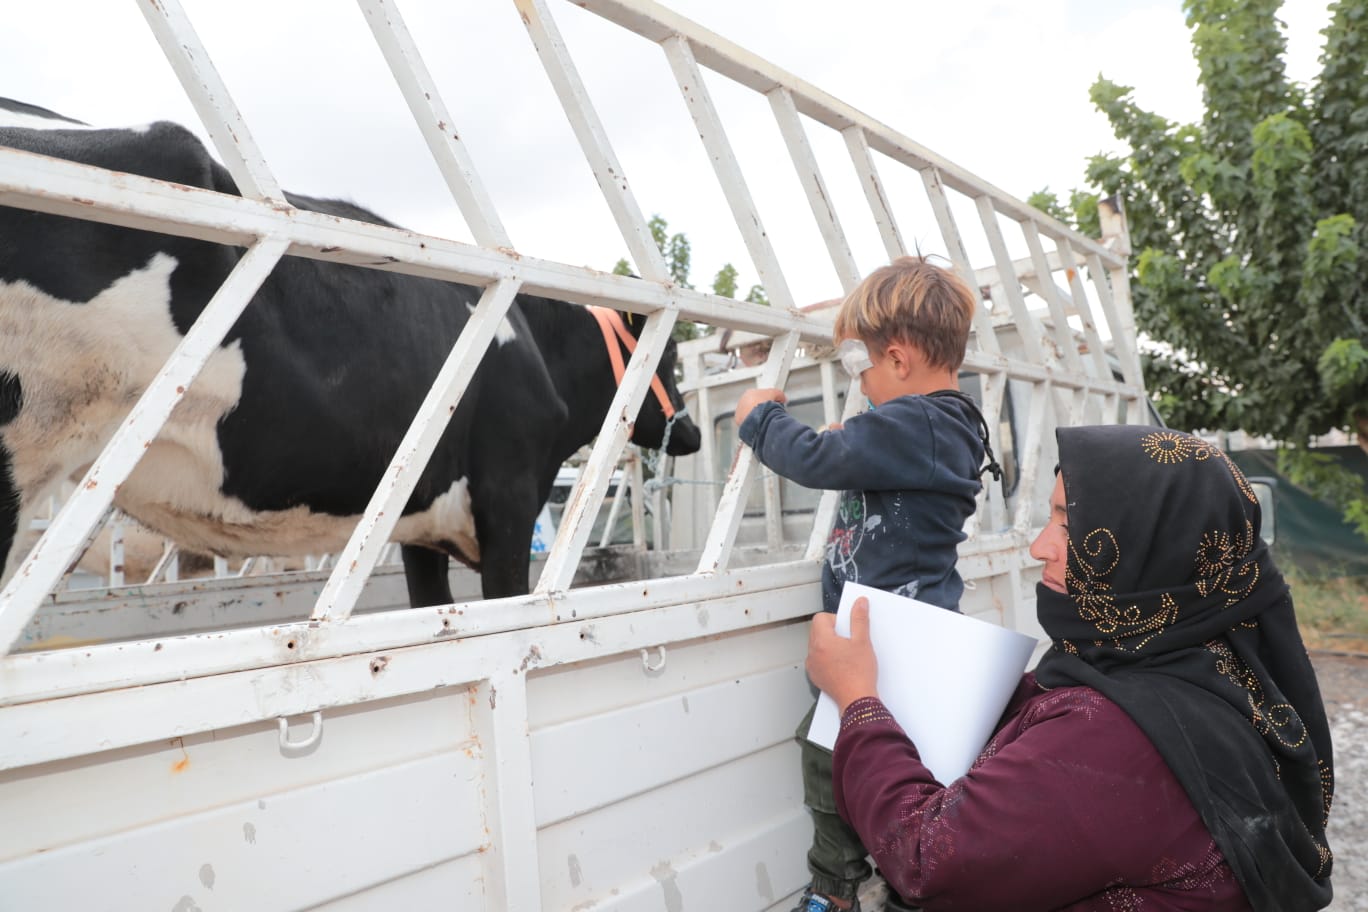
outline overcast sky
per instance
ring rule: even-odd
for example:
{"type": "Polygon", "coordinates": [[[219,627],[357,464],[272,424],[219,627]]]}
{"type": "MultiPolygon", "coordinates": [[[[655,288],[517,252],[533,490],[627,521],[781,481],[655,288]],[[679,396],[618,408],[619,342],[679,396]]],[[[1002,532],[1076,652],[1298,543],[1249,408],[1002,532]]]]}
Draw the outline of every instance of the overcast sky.
{"type": "MultiPolygon", "coordinates": [[[[1174,120],[1195,120],[1202,108],[1180,0],[961,0],[955,3],[914,0],[672,0],[668,5],[1021,198],[1046,185],[1062,194],[1080,184],[1088,156],[1118,147],[1086,96],[1097,74],[1136,87],[1139,103],[1174,120]]],[[[352,200],[408,227],[465,240],[470,239],[356,7],[340,0],[182,0],[275,174],[288,190],[352,200]]],[[[510,0],[397,0],[516,247],[526,254],[607,269],[626,252],[510,0]]],[[[756,278],[660,49],[568,3],[549,0],[643,211],[662,214],[694,243],[694,283],[705,287],[724,260],[740,268],[742,289],[756,278]]],[[[9,5],[0,35],[0,92],[101,126],[167,119],[198,125],[194,113],[132,0],[49,0],[9,5]]],[[[765,101],[711,79],[708,85],[721,109],[762,216],[799,303],[837,296],[839,290],[765,101]]],[[[824,129],[809,131],[863,271],[885,257],[839,140],[824,129]]],[[[1324,0],[1288,0],[1281,14],[1288,27],[1290,74],[1303,82],[1315,77],[1326,13],[1324,0]]],[[[941,247],[916,176],[886,176],[906,239],[932,251],[941,247]]]]}

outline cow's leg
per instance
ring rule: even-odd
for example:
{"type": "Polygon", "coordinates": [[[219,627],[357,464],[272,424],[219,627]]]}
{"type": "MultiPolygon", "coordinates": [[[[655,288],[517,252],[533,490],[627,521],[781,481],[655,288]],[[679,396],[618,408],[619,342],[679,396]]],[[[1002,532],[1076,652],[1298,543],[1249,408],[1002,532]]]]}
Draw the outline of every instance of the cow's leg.
{"type": "Polygon", "coordinates": [[[537,493],[524,477],[520,487],[510,484],[502,485],[502,496],[491,497],[477,493],[472,503],[481,555],[480,570],[483,597],[487,599],[526,594],[529,590],[531,542],[536,516],[540,509],[537,493]]]}
{"type": "Polygon", "coordinates": [[[449,559],[446,554],[426,547],[413,545],[401,545],[401,552],[411,607],[420,607],[451,604],[454,600],[450,587],[448,572],[449,559]]]}

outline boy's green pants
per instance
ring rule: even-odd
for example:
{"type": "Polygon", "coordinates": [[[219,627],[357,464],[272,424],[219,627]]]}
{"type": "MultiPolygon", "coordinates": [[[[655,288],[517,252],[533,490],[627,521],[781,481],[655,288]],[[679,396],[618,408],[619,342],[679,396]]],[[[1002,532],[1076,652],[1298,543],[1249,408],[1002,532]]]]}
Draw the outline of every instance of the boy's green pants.
{"type": "Polygon", "coordinates": [[[811,742],[806,738],[816,707],[815,701],[794,733],[800,749],[805,803],[812,814],[814,834],[808,860],[813,892],[842,899],[853,899],[857,896],[859,885],[871,876],[873,870],[866,859],[867,852],[854,830],[840,817],[836,807],[832,777],[833,753],[811,742]]]}

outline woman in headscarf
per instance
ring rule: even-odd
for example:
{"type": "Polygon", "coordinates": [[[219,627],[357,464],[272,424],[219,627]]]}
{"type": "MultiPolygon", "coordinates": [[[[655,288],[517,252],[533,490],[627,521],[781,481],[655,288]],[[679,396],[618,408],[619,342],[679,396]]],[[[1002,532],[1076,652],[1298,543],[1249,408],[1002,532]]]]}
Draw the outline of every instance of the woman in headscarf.
{"type": "Polygon", "coordinates": [[[843,709],[833,772],[838,808],[870,849],[886,881],[908,900],[933,910],[1070,910],[1311,912],[1330,904],[1331,852],[1324,837],[1334,784],[1329,730],[1314,673],[1298,632],[1289,591],[1260,536],[1260,506],[1241,472],[1219,450],[1191,436],[1150,427],[1108,426],[1058,430],[1060,464],[1049,523],[1032,545],[1031,555],[1044,563],[1037,615],[1052,644],[1033,674],[1027,673],[984,751],[967,774],[953,783],[937,783],[875,693],[876,665],[868,640],[867,607],[856,607],[850,640],[835,635],[830,614],[813,620],[808,673],[843,709]]]}

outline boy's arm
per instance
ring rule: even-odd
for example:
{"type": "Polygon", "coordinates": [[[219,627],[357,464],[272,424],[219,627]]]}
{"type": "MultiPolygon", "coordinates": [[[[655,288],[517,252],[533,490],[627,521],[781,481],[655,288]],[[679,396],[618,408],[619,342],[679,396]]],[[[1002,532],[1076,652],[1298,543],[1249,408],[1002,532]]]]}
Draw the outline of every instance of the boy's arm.
{"type": "Polygon", "coordinates": [[[739,426],[738,435],[743,442],[752,447],[761,462],[780,475],[808,488],[844,490],[884,490],[915,486],[923,482],[930,470],[931,431],[924,410],[914,407],[899,414],[872,412],[856,416],[842,426],[819,433],[791,416],[778,402],[771,400],[756,404],[739,426]],[[922,446],[900,446],[908,441],[910,421],[913,432],[922,438],[922,446]]]}
{"type": "Polygon", "coordinates": [[[734,420],[738,426],[742,425],[754,407],[764,402],[770,401],[785,405],[787,401],[786,397],[782,390],[774,388],[757,388],[744,391],[739,398],[734,411],[734,420]]]}

